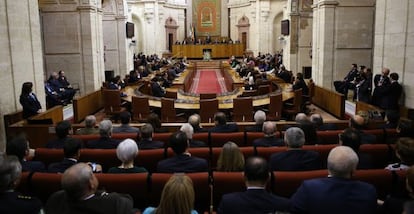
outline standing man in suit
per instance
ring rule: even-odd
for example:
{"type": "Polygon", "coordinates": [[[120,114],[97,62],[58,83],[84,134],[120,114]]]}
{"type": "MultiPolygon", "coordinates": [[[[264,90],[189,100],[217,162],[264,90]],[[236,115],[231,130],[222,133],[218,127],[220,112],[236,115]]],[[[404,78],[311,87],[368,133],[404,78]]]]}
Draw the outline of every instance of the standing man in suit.
{"type": "Polygon", "coordinates": [[[191,155],[188,151],[189,142],[185,133],[181,131],[177,131],[179,132],[173,133],[170,139],[170,146],[174,152],[176,156],[158,162],[157,168],[157,172],[164,173],[171,173],[182,172],[186,173],[197,172],[204,172],[208,171],[208,164],[206,160],[201,158],[193,157],[191,155]]]}
{"type": "Polygon", "coordinates": [[[80,163],[71,167],[64,172],[62,176],[61,182],[63,190],[56,192],[50,196],[45,206],[45,213],[60,213],[64,214],[75,213],[112,213],[116,214],[133,213],[137,212],[133,208],[133,201],[130,195],[126,195],[115,193],[109,193],[102,191],[98,191],[99,182],[95,175],[93,174],[90,166],[84,163],[80,163]]]}
{"type": "Polygon", "coordinates": [[[104,120],[100,122],[99,129],[100,138],[96,140],[94,140],[87,142],[86,146],[87,148],[100,149],[113,149],[117,148],[117,147],[120,142],[119,140],[111,138],[112,134],[112,122],[109,120],[104,120]]]}
{"type": "Polygon", "coordinates": [[[212,133],[225,133],[234,132],[238,132],[238,128],[237,124],[228,124],[227,122],[226,115],[222,112],[216,112],[214,116],[215,127],[211,128],[209,131],[212,133]]]}
{"type": "Polygon", "coordinates": [[[305,150],[301,149],[305,142],[305,134],[300,128],[296,127],[291,127],[285,131],[284,141],[288,149],[284,152],[278,153],[271,155],[270,160],[270,167],[272,171],[297,171],[314,170],[321,169],[322,164],[320,158],[319,153],[315,151],[305,150]]]}
{"type": "Polygon", "coordinates": [[[351,213],[356,214],[372,214],[376,213],[377,203],[377,196],[375,187],[370,184],[359,181],[353,180],[351,178],[358,165],[358,156],[350,147],[344,146],[338,146],[331,150],[327,160],[329,176],[325,178],[319,178],[304,181],[295,194],[291,197],[292,205],[292,213],[326,214],[331,213],[347,214],[351,213]]]}
{"type": "Polygon", "coordinates": [[[22,84],[22,89],[19,101],[22,106],[23,110],[23,118],[26,119],[30,117],[40,113],[42,109],[41,105],[36,96],[33,92],[33,83],[31,82],[26,82],[22,84]]]}
{"type": "Polygon", "coordinates": [[[120,117],[121,125],[116,127],[113,127],[113,133],[137,133],[138,136],[139,132],[139,128],[133,127],[129,125],[131,119],[131,115],[128,111],[124,111],[120,113],[120,117]]]}
{"type": "Polygon", "coordinates": [[[386,110],[390,110],[399,111],[399,100],[402,94],[402,90],[403,90],[402,86],[398,83],[399,75],[396,73],[391,73],[390,76],[390,84],[385,90],[384,105],[384,109],[386,110]]]}
{"type": "Polygon", "coordinates": [[[276,136],[277,127],[276,129],[276,123],[271,121],[267,121],[263,123],[263,125],[262,130],[264,134],[264,137],[262,138],[255,139],[253,142],[253,146],[258,147],[263,147],[280,146],[284,146],[284,144],[283,139],[278,139],[276,136]]]}
{"type": "Polygon", "coordinates": [[[382,108],[384,107],[384,99],[387,87],[391,84],[389,77],[390,69],[388,68],[383,68],[382,73],[374,76],[374,86],[375,86],[372,97],[372,104],[382,108]]]}
{"type": "Polygon", "coordinates": [[[252,157],[248,159],[247,158],[244,169],[244,177],[247,190],[244,192],[231,193],[223,195],[218,210],[218,214],[231,213],[259,214],[268,213],[276,213],[279,211],[285,212],[289,211],[291,205],[288,199],[271,194],[265,190],[266,185],[270,177],[269,169],[266,160],[261,157],[252,157]]]}

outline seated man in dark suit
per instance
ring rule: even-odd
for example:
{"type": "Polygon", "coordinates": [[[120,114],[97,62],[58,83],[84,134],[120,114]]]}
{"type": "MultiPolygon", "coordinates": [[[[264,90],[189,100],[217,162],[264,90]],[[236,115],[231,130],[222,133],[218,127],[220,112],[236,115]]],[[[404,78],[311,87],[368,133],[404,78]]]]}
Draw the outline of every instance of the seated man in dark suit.
{"type": "Polygon", "coordinates": [[[295,118],[295,122],[297,123],[297,127],[301,128],[305,135],[305,144],[309,145],[318,144],[317,134],[316,129],[312,123],[309,119],[306,114],[302,113],[298,113],[295,118]]]}
{"type": "Polygon", "coordinates": [[[338,128],[335,124],[329,123],[324,123],[322,116],[319,114],[315,114],[317,113],[310,115],[310,120],[311,122],[314,126],[317,132],[318,131],[335,130],[339,129],[338,128]]]}
{"type": "Polygon", "coordinates": [[[360,115],[355,115],[354,117],[350,119],[350,128],[353,128],[359,132],[361,139],[361,144],[374,144],[376,141],[376,136],[371,134],[368,134],[363,131],[365,128],[367,123],[365,119],[365,118],[360,115]]]}
{"type": "Polygon", "coordinates": [[[271,171],[295,171],[314,170],[321,169],[322,164],[321,163],[320,157],[318,152],[307,150],[302,150],[301,148],[305,142],[305,137],[304,133],[300,128],[296,127],[291,127],[285,131],[284,140],[287,146],[288,150],[283,152],[271,155],[270,159],[271,171]]]}
{"type": "MultiPolygon", "coordinates": [[[[72,133],[72,127],[71,123],[67,120],[63,120],[63,121],[58,122],[55,128],[56,136],[57,134],[57,139],[51,140],[46,144],[46,148],[62,149],[64,145],[65,142],[69,139],[74,139],[72,138],[68,136],[72,133]]],[[[75,140],[79,140],[77,139],[75,139],[75,140]]]]}
{"type": "Polygon", "coordinates": [[[33,153],[34,155],[34,150],[30,148],[29,143],[25,136],[24,135],[20,135],[7,142],[6,147],[6,154],[8,155],[12,155],[16,156],[19,160],[21,164],[22,170],[24,172],[28,171],[29,172],[42,172],[46,170],[45,164],[39,161],[31,161],[27,160],[27,158],[32,156],[33,153]],[[30,151],[32,150],[33,152],[30,151]]]}
{"type": "Polygon", "coordinates": [[[366,153],[361,153],[359,150],[361,143],[360,133],[354,129],[350,128],[346,128],[340,135],[339,133],[339,144],[345,146],[347,146],[353,149],[356,154],[358,155],[359,161],[357,168],[360,169],[370,169],[375,168],[374,163],[374,162],[371,155],[366,153]]]}
{"type": "Polygon", "coordinates": [[[200,115],[196,114],[191,115],[188,119],[188,123],[193,127],[194,131],[194,133],[204,132],[208,132],[208,130],[203,129],[200,124],[201,120],[200,115]]]}
{"type": "Polygon", "coordinates": [[[244,169],[244,177],[247,190],[243,192],[232,193],[223,195],[218,209],[218,213],[236,213],[257,214],[285,212],[289,211],[291,204],[288,199],[271,194],[265,190],[266,184],[269,180],[270,176],[268,165],[265,159],[258,157],[252,157],[248,159],[247,158],[244,169]]]}
{"type": "Polygon", "coordinates": [[[222,112],[216,112],[214,116],[215,127],[211,128],[209,131],[213,133],[223,133],[234,132],[238,132],[238,128],[237,124],[228,124],[227,122],[226,115],[222,112]]]}
{"type": "Polygon", "coordinates": [[[278,139],[276,136],[276,131],[277,131],[276,127],[276,123],[270,121],[266,121],[263,125],[263,130],[264,136],[263,138],[255,139],[253,142],[253,146],[258,147],[262,147],[279,146],[283,146],[285,145],[283,141],[283,139],[278,139]]]}
{"type": "Polygon", "coordinates": [[[156,77],[152,79],[151,87],[152,91],[152,95],[156,97],[164,97],[165,95],[165,90],[166,89],[162,88],[162,85],[164,81],[165,80],[161,77],[156,77]]]}
{"type": "Polygon", "coordinates": [[[179,131],[171,135],[170,142],[170,146],[174,152],[176,156],[158,162],[157,168],[157,172],[166,173],[171,173],[182,172],[186,173],[197,172],[203,172],[208,171],[208,164],[206,160],[201,158],[192,157],[188,150],[189,143],[186,134],[183,132],[179,131]]]}
{"type": "Polygon", "coordinates": [[[141,128],[141,141],[138,142],[138,148],[141,149],[145,150],[146,149],[155,149],[164,148],[164,142],[158,141],[154,141],[152,140],[153,134],[153,128],[151,124],[147,123],[148,124],[144,124],[141,128]]]}
{"type": "Polygon", "coordinates": [[[329,214],[333,213],[346,214],[352,213],[355,214],[372,214],[376,213],[377,205],[377,196],[375,187],[370,184],[364,182],[353,180],[352,176],[358,164],[358,157],[354,151],[350,148],[345,146],[338,146],[330,151],[327,161],[329,176],[325,178],[318,178],[304,181],[295,194],[291,197],[292,205],[292,213],[329,214]]]}
{"type": "Polygon", "coordinates": [[[194,132],[193,127],[188,123],[186,123],[181,126],[180,131],[185,132],[189,141],[189,146],[192,147],[205,147],[208,145],[204,142],[199,140],[194,140],[193,137],[194,132]]]}
{"type": "Polygon", "coordinates": [[[107,192],[97,190],[99,185],[98,179],[94,175],[90,166],[84,163],[78,163],[65,171],[62,176],[61,181],[62,190],[56,192],[50,196],[45,206],[45,213],[60,213],[64,214],[75,213],[134,213],[137,211],[133,209],[133,201],[130,195],[126,195],[115,193],[105,193],[107,192]]]}
{"type": "Polygon", "coordinates": [[[117,147],[120,142],[120,140],[114,139],[111,138],[112,134],[112,122],[109,120],[104,120],[100,122],[99,129],[100,138],[96,140],[94,140],[87,142],[86,146],[87,148],[98,149],[113,149],[117,148],[117,147]]]}
{"type": "Polygon", "coordinates": [[[7,156],[3,154],[0,154],[0,213],[5,214],[18,213],[33,214],[37,214],[42,213],[42,202],[38,199],[34,197],[23,195],[20,193],[15,191],[15,189],[18,185],[21,177],[22,167],[17,157],[15,156],[7,156]]]}
{"type": "Polygon", "coordinates": [[[259,110],[255,112],[254,117],[255,124],[256,125],[252,126],[245,127],[245,131],[248,132],[262,132],[263,130],[263,124],[266,120],[266,113],[263,111],[261,110],[259,110]]]}
{"type": "Polygon", "coordinates": [[[139,128],[133,127],[129,125],[131,119],[131,115],[128,111],[124,111],[120,113],[120,117],[121,125],[116,127],[113,127],[113,133],[139,133],[139,128]]]}
{"type": "MultiPolygon", "coordinates": [[[[64,149],[63,147],[64,153],[64,158],[61,162],[51,163],[48,167],[48,172],[57,173],[63,173],[65,170],[74,165],[77,164],[80,156],[81,142],[70,139],[64,143],[64,149]]],[[[102,170],[102,166],[98,164],[92,163],[88,163],[94,168],[93,171],[96,172],[101,172],[102,170]]]]}

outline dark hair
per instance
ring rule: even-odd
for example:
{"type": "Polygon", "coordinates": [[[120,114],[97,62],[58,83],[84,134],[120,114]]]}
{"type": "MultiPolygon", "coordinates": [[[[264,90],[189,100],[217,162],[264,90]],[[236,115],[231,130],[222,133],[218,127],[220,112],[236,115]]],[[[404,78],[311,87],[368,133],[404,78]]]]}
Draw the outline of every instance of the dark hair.
{"type": "Polygon", "coordinates": [[[399,137],[414,137],[414,131],[412,123],[410,120],[400,120],[398,126],[397,130],[399,130],[399,137]]]}
{"type": "Polygon", "coordinates": [[[154,113],[152,113],[148,115],[147,119],[147,123],[151,124],[154,129],[162,127],[161,126],[161,122],[158,115],[154,113]]]}
{"type": "Polygon", "coordinates": [[[356,65],[358,64],[353,63],[352,66],[355,68],[359,67],[356,65]]]}
{"type": "Polygon", "coordinates": [[[173,133],[170,138],[170,147],[171,147],[175,154],[181,154],[185,152],[188,146],[188,141],[186,133],[181,131],[180,131],[173,133]]]}
{"type": "Polygon", "coordinates": [[[71,128],[72,127],[71,124],[68,120],[64,120],[59,122],[58,122],[55,128],[55,131],[58,138],[64,138],[68,136],[71,128]]]}
{"type": "Polygon", "coordinates": [[[27,95],[31,93],[32,91],[33,83],[31,82],[25,82],[24,84],[23,82],[22,88],[21,95],[27,95]]]}
{"type": "Polygon", "coordinates": [[[131,118],[131,114],[127,111],[124,111],[120,113],[120,120],[122,124],[127,124],[129,123],[131,118]]]}
{"type": "Polygon", "coordinates": [[[222,112],[217,112],[214,116],[214,121],[216,121],[219,123],[217,124],[224,125],[227,123],[227,122],[225,114],[222,112]]]}
{"type": "Polygon", "coordinates": [[[398,81],[399,77],[400,76],[396,73],[394,72],[390,74],[390,78],[393,80],[394,80],[398,81]]]}
{"type": "Polygon", "coordinates": [[[360,134],[357,130],[350,128],[346,128],[339,136],[343,146],[347,146],[351,148],[357,153],[359,150],[361,143],[361,138],[360,134]]]}
{"type": "Polygon", "coordinates": [[[6,147],[6,154],[9,155],[15,155],[21,161],[22,161],[26,154],[26,152],[28,148],[28,142],[25,136],[24,135],[20,135],[7,142],[6,147]]]}
{"type": "Polygon", "coordinates": [[[386,116],[389,122],[392,123],[397,123],[399,121],[400,117],[400,115],[398,111],[394,110],[387,110],[386,112],[386,116]]]}
{"type": "Polygon", "coordinates": [[[64,152],[64,156],[67,158],[71,158],[75,156],[81,148],[81,144],[80,141],[77,140],[72,138],[68,138],[65,142],[63,148],[64,152]]]}
{"type": "Polygon", "coordinates": [[[267,161],[264,158],[260,157],[251,157],[246,160],[244,170],[244,175],[248,182],[249,181],[259,181],[265,184],[269,177],[269,169],[267,161]]]}
{"type": "Polygon", "coordinates": [[[141,128],[140,130],[141,136],[143,139],[147,139],[153,136],[152,135],[152,134],[154,130],[153,129],[152,125],[148,123],[146,124],[144,124],[141,128]]]}

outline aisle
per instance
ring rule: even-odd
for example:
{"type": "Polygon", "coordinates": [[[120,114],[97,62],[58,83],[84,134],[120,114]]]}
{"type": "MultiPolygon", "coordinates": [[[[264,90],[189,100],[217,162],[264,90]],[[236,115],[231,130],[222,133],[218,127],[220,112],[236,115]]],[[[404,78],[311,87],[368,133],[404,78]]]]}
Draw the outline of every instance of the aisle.
{"type": "Polygon", "coordinates": [[[227,92],[224,81],[224,78],[220,72],[219,69],[202,69],[196,71],[190,91],[192,93],[200,94],[201,93],[214,93],[218,94],[222,93],[227,92]]]}

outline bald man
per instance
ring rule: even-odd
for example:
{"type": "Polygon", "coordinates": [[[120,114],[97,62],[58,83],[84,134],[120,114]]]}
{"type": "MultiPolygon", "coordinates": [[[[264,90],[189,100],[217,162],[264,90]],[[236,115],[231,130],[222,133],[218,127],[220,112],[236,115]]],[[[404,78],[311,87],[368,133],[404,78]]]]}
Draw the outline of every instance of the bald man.
{"type": "Polygon", "coordinates": [[[61,213],[65,214],[74,213],[113,213],[120,214],[135,213],[136,210],[133,209],[133,199],[128,195],[123,195],[116,193],[109,193],[98,191],[99,182],[93,173],[91,167],[87,164],[83,163],[79,163],[67,169],[62,176],[61,182],[63,190],[57,192],[51,195],[46,204],[45,209],[45,213],[61,213]]]}
{"type": "Polygon", "coordinates": [[[375,187],[373,185],[363,182],[350,179],[356,169],[359,160],[357,155],[350,147],[344,146],[338,146],[331,150],[327,161],[329,176],[325,178],[318,178],[304,181],[297,191],[292,197],[292,213],[325,214],[336,213],[343,214],[347,214],[351,213],[356,214],[372,214],[376,213],[377,201],[377,196],[375,187]]]}
{"type": "Polygon", "coordinates": [[[277,130],[275,122],[267,121],[263,123],[262,130],[264,134],[264,137],[262,138],[255,139],[253,142],[253,146],[258,147],[264,147],[279,146],[283,146],[285,145],[283,139],[277,138],[276,135],[277,130]]]}

